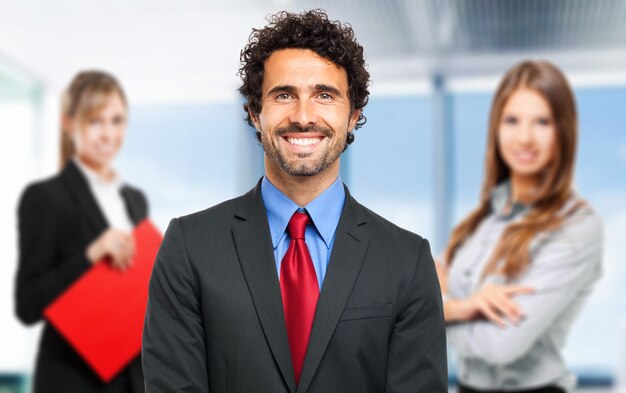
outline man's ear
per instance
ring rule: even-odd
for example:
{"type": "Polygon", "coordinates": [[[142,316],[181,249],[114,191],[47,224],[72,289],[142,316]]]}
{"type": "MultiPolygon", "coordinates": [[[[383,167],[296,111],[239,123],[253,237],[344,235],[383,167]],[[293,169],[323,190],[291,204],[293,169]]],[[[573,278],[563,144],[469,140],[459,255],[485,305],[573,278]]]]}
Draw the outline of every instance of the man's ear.
{"type": "Polygon", "coordinates": [[[253,124],[257,131],[260,131],[260,128],[258,116],[253,113],[252,112],[252,111],[248,109],[248,113],[250,118],[253,123],[253,124]]]}
{"type": "Polygon", "coordinates": [[[355,127],[359,119],[361,113],[361,109],[355,109],[352,113],[350,117],[349,125],[348,130],[350,131],[354,130],[355,127]]]}

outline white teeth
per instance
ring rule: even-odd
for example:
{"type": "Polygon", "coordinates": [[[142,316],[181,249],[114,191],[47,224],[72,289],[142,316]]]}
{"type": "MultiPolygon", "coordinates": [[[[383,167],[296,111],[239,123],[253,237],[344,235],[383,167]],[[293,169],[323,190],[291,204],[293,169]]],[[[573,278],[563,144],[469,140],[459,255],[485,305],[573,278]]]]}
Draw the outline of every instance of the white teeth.
{"type": "Polygon", "coordinates": [[[301,146],[307,146],[312,145],[320,141],[320,138],[296,138],[290,137],[286,140],[290,143],[294,145],[301,146]]]}

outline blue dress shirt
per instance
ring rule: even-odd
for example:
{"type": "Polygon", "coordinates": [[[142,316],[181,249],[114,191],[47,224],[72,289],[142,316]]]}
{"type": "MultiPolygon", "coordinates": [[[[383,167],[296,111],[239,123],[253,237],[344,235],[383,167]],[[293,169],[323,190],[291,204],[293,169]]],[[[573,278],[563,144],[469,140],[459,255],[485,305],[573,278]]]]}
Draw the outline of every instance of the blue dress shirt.
{"type": "Polygon", "coordinates": [[[320,195],[304,207],[298,206],[272,184],[265,176],[262,180],[261,189],[261,195],[266,209],[274,252],[277,271],[280,277],[281,262],[289,246],[290,238],[287,230],[287,226],[293,214],[298,210],[307,212],[311,218],[313,225],[308,225],[305,232],[305,240],[311,256],[318,281],[320,292],[322,287],[335,237],[336,230],[345,200],[345,191],[339,175],[335,182],[320,195]]]}

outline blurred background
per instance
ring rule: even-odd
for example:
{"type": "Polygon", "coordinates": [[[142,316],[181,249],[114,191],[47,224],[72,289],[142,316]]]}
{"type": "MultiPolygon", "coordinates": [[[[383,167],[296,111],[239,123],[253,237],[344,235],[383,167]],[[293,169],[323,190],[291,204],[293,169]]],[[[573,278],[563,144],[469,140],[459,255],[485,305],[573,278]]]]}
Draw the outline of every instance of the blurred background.
{"type": "MultiPolygon", "coordinates": [[[[262,151],[243,118],[242,101],[237,92],[239,56],[252,27],[263,27],[266,16],[279,10],[326,9],[331,18],[351,23],[366,52],[372,81],[370,102],[365,109],[368,124],[356,133],[356,142],[342,158],[342,177],[356,199],[396,223],[431,240],[435,255],[444,247],[451,227],[477,203],[482,175],[488,111],[497,82],[505,70],[522,58],[550,59],[567,73],[577,96],[581,128],[576,177],[577,190],[598,208],[605,222],[605,274],[572,330],[566,350],[567,363],[579,375],[582,391],[626,391],[626,87],[626,0],[357,0],[331,1],[285,0],[110,0],[105,2],[28,0],[20,2],[0,0],[0,218],[0,392],[27,392],[40,328],[20,326],[14,315],[13,291],[17,263],[16,204],[26,183],[56,173],[58,164],[59,102],[61,92],[78,70],[93,68],[107,70],[118,76],[130,99],[130,124],[125,145],[115,164],[127,181],[146,191],[154,220],[163,231],[170,218],[205,208],[249,190],[262,174],[262,151]]],[[[454,382],[454,361],[449,369],[454,382]]]]}

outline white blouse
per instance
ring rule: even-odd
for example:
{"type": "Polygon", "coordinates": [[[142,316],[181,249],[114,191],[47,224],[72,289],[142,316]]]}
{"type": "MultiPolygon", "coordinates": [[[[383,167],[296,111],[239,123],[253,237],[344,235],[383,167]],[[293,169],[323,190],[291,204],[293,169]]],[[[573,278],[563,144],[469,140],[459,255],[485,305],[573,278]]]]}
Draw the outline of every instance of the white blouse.
{"type": "Polygon", "coordinates": [[[85,177],[98,205],[106,219],[110,227],[128,232],[131,232],[134,226],[129,216],[126,205],[121,193],[123,182],[117,173],[112,180],[108,181],[105,180],[84,164],[76,157],[73,160],[85,177]]]}

